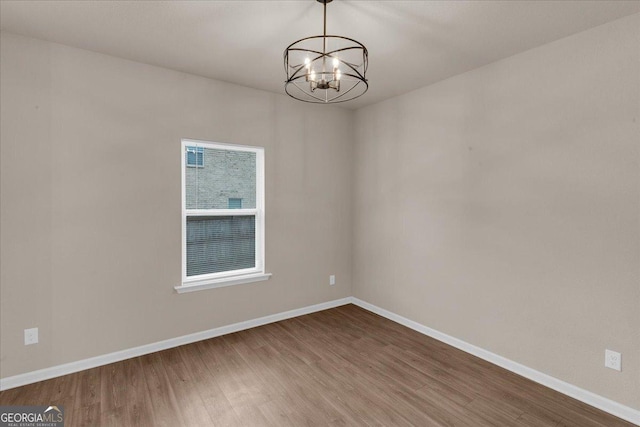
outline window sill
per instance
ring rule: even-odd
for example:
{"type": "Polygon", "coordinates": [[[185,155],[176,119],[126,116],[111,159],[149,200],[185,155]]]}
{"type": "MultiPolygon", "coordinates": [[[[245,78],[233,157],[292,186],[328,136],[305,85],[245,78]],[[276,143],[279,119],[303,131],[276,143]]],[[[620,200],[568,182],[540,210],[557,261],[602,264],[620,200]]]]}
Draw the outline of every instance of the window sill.
{"type": "Polygon", "coordinates": [[[177,293],[184,293],[208,289],[223,287],[254,282],[267,280],[271,277],[272,273],[255,273],[241,276],[229,277],[218,279],[212,279],[184,284],[174,287],[177,293]]]}

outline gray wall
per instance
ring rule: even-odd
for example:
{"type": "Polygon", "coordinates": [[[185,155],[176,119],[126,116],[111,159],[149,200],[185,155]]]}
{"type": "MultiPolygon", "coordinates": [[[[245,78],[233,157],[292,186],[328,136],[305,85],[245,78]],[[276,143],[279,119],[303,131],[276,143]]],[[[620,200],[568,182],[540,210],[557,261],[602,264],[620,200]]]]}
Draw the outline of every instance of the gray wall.
{"type": "Polygon", "coordinates": [[[354,206],[354,296],[550,375],[640,410],[640,150],[639,18],[636,14],[512,57],[416,91],[357,111],[354,206]],[[604,348],[622,352],[623,372],[617,372],[604,367],[604,348]]]}
{"type": "Polygon", "coordinates": [[[352,111],[301,104],[285,97],[77,49],[2,33],[0,51],[1,134],[0,333],[0,377],[10,376],[351,295],[350,264],[352,129],[352,111]],[[274,275],[267,281],[178,295],[173,288],[181,279],[181,137],[265,147],[266,189],[266,270],[274,275]],[[23,329],[40,327],[40,344],[23,346],[23,329]],[[337,275],[337,285],[328,286],[329,274],[337,275]],[[333,124],[318,132],[317,122],[333,124]]]}

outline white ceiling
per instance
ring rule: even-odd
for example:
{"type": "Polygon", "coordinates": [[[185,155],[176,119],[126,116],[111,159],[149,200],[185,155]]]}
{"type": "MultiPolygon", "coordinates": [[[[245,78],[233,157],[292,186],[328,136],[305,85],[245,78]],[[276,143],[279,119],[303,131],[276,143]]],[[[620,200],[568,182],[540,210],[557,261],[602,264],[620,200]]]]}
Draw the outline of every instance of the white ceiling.
{"type": "MultiPolygon", "coordinates": [[[[284,48],[296,39],[322,33],[322,5],[313,0],[260,1],[57,1],[2,0],[0,4],[1,30],[42,39],[277,93],[283,93],[284,72],[282,58],[284,48]]],[[[627,15],[640,12],[640,1],[360,1],[336,0],[328,5],[328,33],[351,37],[365,44],[369,51],[369,90],[363,97],[347,103],[346,107],[357,108],[400,94],[627,15]]]]}

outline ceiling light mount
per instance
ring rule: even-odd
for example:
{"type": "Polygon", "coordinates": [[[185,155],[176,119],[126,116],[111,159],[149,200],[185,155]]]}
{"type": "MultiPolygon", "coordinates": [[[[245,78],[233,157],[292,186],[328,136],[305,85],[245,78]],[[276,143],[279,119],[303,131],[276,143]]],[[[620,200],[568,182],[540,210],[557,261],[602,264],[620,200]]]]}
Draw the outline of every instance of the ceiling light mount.
{"type": "Polygon", "coordinates": [[[354,99],[364,94],[368,89],[368,82],[366,78],[366,73],[368,65],[368,51],[362,43],[347,37],[332,35],[327,35],[326,7],[333,0],[316,0],[324,6],[323,25],[323,35],[307,37],[294,42],[284,50],[284,64],[286,76],[285,90],[288,95],[294,98],[305,102],[326,104],[344,102],[354,99]]]}

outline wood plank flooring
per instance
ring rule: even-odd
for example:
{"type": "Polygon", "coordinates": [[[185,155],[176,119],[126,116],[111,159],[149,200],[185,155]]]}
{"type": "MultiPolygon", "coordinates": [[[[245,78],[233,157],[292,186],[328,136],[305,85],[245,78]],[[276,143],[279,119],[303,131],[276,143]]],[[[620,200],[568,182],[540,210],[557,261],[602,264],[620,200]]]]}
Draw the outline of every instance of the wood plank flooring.
{"type": "Polygon", "coordinates": [[[398,426],[487,426],[609,427],[633,425],[353,305],[332,309],[132,359],[1,392],[0,405],[64,405],[66,426],[348,426],[373,425],[398,426]]]}

